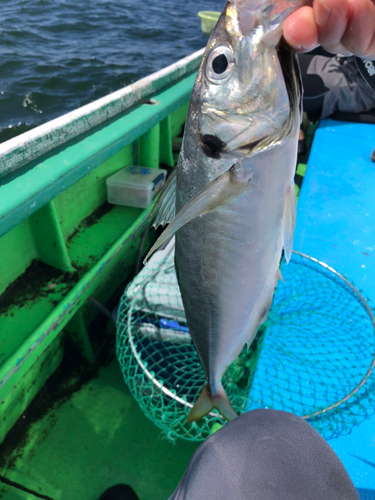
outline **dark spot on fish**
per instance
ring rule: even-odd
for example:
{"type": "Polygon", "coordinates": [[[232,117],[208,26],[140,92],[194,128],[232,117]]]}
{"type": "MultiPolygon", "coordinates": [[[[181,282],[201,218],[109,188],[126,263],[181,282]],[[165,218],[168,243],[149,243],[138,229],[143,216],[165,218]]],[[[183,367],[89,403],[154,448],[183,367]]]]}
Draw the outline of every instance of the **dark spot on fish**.
{"type": "Polygon", "coordinates": [[[224,142],[214,135],[207,134],[202,136],[201,137],[201,141],[202,149],[206,156],[215,159],[219,159],[221,156],[221,152],[224,151],[226,146],[224,142]]]}
{"type": "Polygon", "coordinates": [[[361,252],[362,254],[366,256],[370,256],[369,253],[365,252],[361,252]]]}

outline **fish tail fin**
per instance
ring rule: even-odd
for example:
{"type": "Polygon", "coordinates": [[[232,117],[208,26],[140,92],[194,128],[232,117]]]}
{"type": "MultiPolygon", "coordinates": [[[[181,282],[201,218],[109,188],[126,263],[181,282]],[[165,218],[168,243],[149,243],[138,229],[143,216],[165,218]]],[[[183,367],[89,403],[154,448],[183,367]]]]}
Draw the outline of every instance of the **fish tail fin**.
{"type": "Polygon", "coordinates": [[[216,408],[224,418],[229,421],[235,419],[238,415],[231,404],[225,391],[221,384],[215,392],[215,395],[213,395],[209,384],[206,384],[190,412],[187,418],[188,422],[192,422],[198,420],[209,413],[212,409],[216,408]]]}

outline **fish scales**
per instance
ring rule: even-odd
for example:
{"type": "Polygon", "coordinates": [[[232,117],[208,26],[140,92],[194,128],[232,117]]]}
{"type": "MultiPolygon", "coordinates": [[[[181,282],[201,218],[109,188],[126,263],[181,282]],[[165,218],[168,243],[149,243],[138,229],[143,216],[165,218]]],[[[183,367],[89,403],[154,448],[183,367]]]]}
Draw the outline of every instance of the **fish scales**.
{"type": "Polygon", "coordinates": [[[174,174],[159,201],[157,223],[170,223],[150,252],[176,233],[175,266],[189,329],[206,375],[207,383],[187,418],[192,421],[200,418],[216,407],[228,421],[237,416],[220,383],[225,370],[241,351],[245,343],[250,345],[259,327],[266,319],[280,273],[279,268],[282,251],[290,259],[295,219],[294,176],[301,109],[301,90],[298,69],[294,56],[281,38],[282,23],[287,14],[308,2],[302,1],[228,0],[207,45],[192,94],[179,161],[174,174]],[[170,208],[171,200],[175,202],[177,215],[170,221],[170,208]]]}
{"type": "Polygon", "coordinates": [[[265,163],[262,170],[257,189],[249,191],[226,206],[218,208],[216,213],[210,213],[193,220],[179,230],[176,235],[176,268],[180,287],[185,291],[182,295],[190,329],[198,332],[194,339],[208,379],[211,380],[211,388],[219,386],[221,377],[229,363],[240,353],[245,342],[250,343],[255,335],[258,325],[259,313],[265,306],[276,285],[276,274],[279,264],[283,241],[280,233],[273,229],[282,224],[285,188],[285,183],[278,186],[275,177],[265,191],[260,185],[267,182],[272,173],[265,163]],[[213,326],[210,312],[215,311],[215,321],[213,326]],[[207,342],[207,331],[209,337],[212,342],[207,342]]]}

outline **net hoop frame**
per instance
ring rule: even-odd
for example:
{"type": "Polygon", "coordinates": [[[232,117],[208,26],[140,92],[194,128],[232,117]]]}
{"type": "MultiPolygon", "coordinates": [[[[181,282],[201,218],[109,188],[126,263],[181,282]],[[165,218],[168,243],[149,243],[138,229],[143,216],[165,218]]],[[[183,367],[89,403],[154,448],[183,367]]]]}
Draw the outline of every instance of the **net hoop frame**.
{"type": "MultiPolygon", "coordinates": [[[[188,402],[184,399],[180,397],[162,384],[156,378],[147,368],[137,351],[131,333],[132,328],[130,311],[132,311],[136,299],[135,297],[132,301],[128,310],[127,327],[128,337],[132,352],[138,364],[146,376],[151,380],[153,384],[167,396],[188,408],[193,408],[194,405],[188,402]]],[[[369,305],[366,300],[361,294],[347,278],[327,264],[315,258],[303,253],[293,250],[294,253],[315,263],[327,269],[344,282],[357,296],[369,315],[375,333],[375,317],[369,305]]],[[[375,367],[375,349],[374,351],[372,361],[369,368],[360,383],[346,396],[335,403],[323,409],[316,412],[301,416],[301,418],[306,419],[312,418],[329,412],[338,407],[349,400],[352,396],[356,394],[367,381],[375,367]]],[[[218,417],[217,413],[210,412],[208,415],[214,417],[218,417]]]]}
{"type": "MultiPolygon", "coordinates": [[[[369,305],[366,300],[350,281],[337,271],[327,264],[315,258],[303,253],[293,250],[294,253],[310,260],[326,269],[327,269],[343,281],[357,296],[366,310],[370,318],[375,333],[375,317],[369,305]]],[[[365,375],[359,384],[348,394],[346,396],[335,403],[321,410],[301,417],[301,418],[308,419],[324,414],[338,407],[349,400],[353,395],[357,393],[366,382],[370,376],[375,366],[375,351],[374,351],[371,364],[365,375]]]]}

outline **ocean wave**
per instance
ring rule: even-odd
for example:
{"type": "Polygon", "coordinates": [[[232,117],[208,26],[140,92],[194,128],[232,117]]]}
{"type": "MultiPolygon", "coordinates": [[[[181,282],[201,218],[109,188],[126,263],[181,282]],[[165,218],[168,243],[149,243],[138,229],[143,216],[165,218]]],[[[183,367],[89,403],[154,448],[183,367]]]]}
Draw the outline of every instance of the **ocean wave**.
{"type": "Polygon", "coordinates": [[[207,40],[200,30],[199,10],[221,10],[224,2],[220,0],[195,0],[177,4],[175,0],[166,0],[156,3],[152,0],[142,0],[136,4],[131,0],[92,0],[89,7],[75,0],[14,0],[2,7],[2,19],[0,45],[2,56],[0,63],[0,143],[4,140],[112,92],[170,64],[202,47],[207,40]]]}

